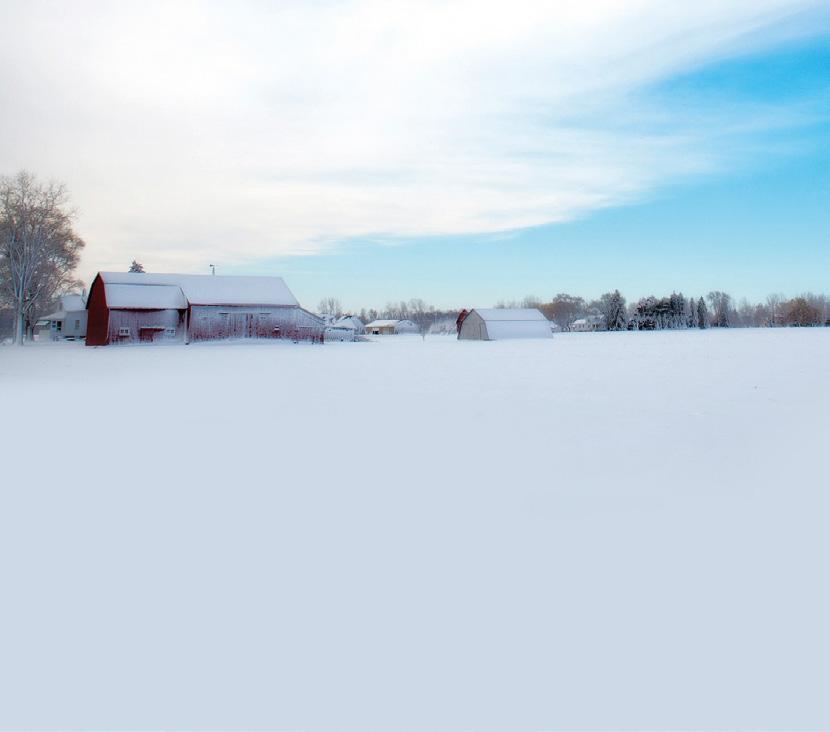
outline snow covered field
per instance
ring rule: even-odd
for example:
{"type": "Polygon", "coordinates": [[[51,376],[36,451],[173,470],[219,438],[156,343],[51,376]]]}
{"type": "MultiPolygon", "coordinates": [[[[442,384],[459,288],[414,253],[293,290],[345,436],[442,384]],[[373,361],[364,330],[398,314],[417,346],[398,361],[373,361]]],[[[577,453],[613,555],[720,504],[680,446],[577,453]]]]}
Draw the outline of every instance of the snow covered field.
{"type": "Polygon", "coordinates": [[[444,337],[396,337],[369,343],[323,345],[245,344],[91,349],[69,344],[0,349],[2,485],[0,495],[0,728],[373,729],[711,728],[830,729],[829,473],[830,329],[564,334],[550,341],[460,342],[444,337]]]}

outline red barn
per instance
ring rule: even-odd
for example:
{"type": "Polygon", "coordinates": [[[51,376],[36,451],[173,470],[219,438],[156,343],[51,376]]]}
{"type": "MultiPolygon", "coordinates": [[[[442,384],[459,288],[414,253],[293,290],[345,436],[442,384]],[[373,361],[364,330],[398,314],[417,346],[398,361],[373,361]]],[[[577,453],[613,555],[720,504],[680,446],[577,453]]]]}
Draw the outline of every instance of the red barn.
{"type": "Polygon", "coordinates": [[[265,277],[162,274],[100,272],[93,281],[87,302],[88,318],[86,344],[92,346],[126,343],[157,342],[179,342],[239,338],[285,338],[308,340],[322,340],[324,325],[323,320],[301,308],[281,277],[265,277]]]}

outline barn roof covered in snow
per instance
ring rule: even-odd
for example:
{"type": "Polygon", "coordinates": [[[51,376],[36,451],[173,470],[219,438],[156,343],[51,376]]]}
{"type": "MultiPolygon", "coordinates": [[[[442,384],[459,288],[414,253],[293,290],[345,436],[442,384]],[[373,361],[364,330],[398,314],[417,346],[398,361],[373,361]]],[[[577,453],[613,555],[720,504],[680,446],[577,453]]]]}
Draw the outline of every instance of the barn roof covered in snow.
{"type": "Polygon", "coordinates": [[[187,309],[187,302],[181,288],[176,285],[166,285],[146,284],[138,285],[106,283],[106,293],[107,305],[112,308],[141,309],[187,309]]]}
{"type": "Polygon", "coordinates": [[[476,308],[475,311],[484,320],[488,322],[495,321],[547,321],[545,317],[538,309],[532,308],[519,309],[513,308],[503,308],[481,309],[476,308]]]}
{"type": "Polygon", "coordinates": [[[104,284],[108,306],[116,308],[157,309],[183,309],[190,305],[259,305],[296,307],[300,305],[281,277],[267,276],[235,276],[100,272],[99,276],[104,284]]]}
{"type": "Polygon", "coordinates": [[[550,323],[538,309],[525,309],[494,308],[490,309],[472,309],[462,323],[459,335],[459,339],[473,339],[496,340],[511,338],[536,338],[543,337],[550,338],[552,334],[550,323]]]}
{"type": "Polygon", "coordinates": [[[399,323],[404,321],[396,319],[379,319],[371,322],[365,327],[369,328],[390,327],[394,327],[399,323]]]}

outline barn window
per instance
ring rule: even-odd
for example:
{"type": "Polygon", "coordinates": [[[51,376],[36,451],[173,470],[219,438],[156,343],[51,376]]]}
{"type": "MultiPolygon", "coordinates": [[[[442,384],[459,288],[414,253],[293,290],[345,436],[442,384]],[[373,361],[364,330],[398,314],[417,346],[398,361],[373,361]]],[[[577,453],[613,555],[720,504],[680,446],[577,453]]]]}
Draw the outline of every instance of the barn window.
{"type": "Polygon", "coordinates": [[[174,337],[176,333],[176,332],[175,328],[165,328],[164,333],[166,337],[174,337]]]}
{"type": "Polygon", "coordinates": [[[80,326],[80,320],[76,319],[75,322],[75,330],[79,330],[80,326]]]}
{"type": "Polygon", "coordinates": [[[131,332],[129,327],[120,327],[118,333],[119,336],[127,336],[127,337],[131,335],[131,332]]]}

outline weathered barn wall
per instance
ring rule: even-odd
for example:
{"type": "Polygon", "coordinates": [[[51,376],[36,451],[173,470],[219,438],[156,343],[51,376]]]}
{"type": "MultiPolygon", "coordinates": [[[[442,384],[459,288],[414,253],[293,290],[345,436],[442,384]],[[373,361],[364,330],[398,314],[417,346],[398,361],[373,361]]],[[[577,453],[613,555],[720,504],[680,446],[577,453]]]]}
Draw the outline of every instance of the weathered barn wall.
{"type": "Polygon", "coordinates": [[[296,340],[315,340],[322,337],[323,327],[315,317],[298,308],[292,307],[256,306],[245,307],[233,306],[192,306],[190,317],[190,339],[194,341],[224,339],[267,338],[288,338],[296,340]]]}
{"type": "Polygon", "coordinates": [[[161,342],[184,342],[184,311],[170,310],[111,310],[109,319],[108,332],[108,341],[113,344],[161,342]]]}
{"type": "Polygon", "coordinates": [[[485,322],[475,311],[471,311],[463,320],[458,336],[459,340],[487,340],[488,336],[485,322]]]}

